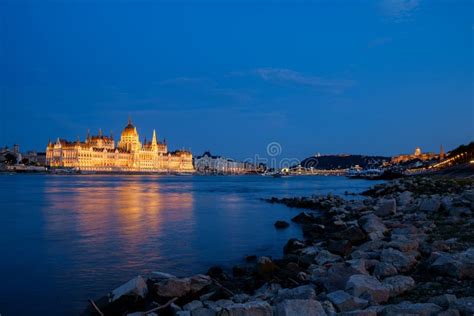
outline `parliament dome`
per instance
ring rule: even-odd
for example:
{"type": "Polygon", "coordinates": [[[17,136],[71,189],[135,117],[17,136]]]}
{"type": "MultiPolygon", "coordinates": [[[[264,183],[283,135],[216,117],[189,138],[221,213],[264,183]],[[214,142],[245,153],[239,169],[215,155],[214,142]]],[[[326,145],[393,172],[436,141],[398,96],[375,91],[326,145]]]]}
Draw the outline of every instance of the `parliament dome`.
{"type": "Polygon", "coordinates": [[[138,134],[136,128],[131,122],[131,120],[130,119],[127,125],[124,129],[122,133],[122,136],[137,136],[138,134]]]}

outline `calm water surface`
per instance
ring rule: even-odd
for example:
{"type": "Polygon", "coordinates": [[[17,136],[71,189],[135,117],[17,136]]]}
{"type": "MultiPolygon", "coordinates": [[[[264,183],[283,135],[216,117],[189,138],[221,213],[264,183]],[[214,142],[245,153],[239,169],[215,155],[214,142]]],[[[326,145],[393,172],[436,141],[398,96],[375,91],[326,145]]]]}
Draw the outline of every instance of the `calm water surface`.
{"type": "Polygon", "coordinates": [[[93,175],[71,176],[37,175],[0,175],[0,254],[0,315],[43,314],[78,314],[87,304],[87,298],[97,298],[136,275],[158,270],[179,275],[205,272],[212,264],[226,267],[243,262],[243,257],[248,254],[282,256],[282,247],[290,237],[301,237],[300,229],[294,224],[285,230],[277,230],[272,226],[276,219],[290,220],[298,211],[281,205],[271,205],[259,199],[274,196],[298,196],[331,192],[342,195],[344,191],[359,192],[375,183],[362,180],[348,180],[343,177],[299,177],[277,178],[254,176],[105,176],[93,175]]]}

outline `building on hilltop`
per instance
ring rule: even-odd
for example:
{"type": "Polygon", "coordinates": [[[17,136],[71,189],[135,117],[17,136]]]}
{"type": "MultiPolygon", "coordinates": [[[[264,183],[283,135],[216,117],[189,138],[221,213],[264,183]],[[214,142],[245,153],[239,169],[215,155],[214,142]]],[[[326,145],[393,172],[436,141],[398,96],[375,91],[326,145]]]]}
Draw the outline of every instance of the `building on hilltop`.
{"type": "Polygon", "coordinates": [[[441,148],[440,154],[432,153],[430,152],[426,153],[422,153],[420,146],[416,148],[414,153],[412,154],[405,154],[397,156],[392,157],[391,163],[395,164],[402,163],[412,160],[416,160],[425,161],[436,159],[443,159],[444,157],[444,151],[442,145],[441,148]]]}
{"type": "Polygon", "coordinates": [[[88,133],[84,142],[79,140],[70,142],[70,141],[59,139],[54,143],[49,142],[46,151],[46,162],[49,167],[59,167],[74,168],[79,170],[90,171],[158,172],[193,172],[192,156],[191,152],[183,150],[172,152],[168,152],[166,141],[158,142],[155,130],[153,132],[152,141],[141,143],[136,127],[135,128],[130,119],[127,125],[122,132],[120,140],[116,146],[112,135],[108,136],[104,136],[100,130],[98,136],[92,136],[88,133]]]}

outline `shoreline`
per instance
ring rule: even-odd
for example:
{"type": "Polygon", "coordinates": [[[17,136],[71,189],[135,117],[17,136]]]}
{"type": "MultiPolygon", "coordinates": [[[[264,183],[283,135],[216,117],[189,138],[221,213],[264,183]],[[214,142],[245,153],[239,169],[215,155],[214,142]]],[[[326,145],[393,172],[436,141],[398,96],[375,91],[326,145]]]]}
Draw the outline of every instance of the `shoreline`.
{"type": "Polygon", "coordinates": [[[302,227],[305,240],[290,239],[284,248],[284,256],[279,259],[247,257],[248,265],[233,267],[232,274],[217,267],[211,267],[206,274],[180,278],[161,272],[144,277],[139,276],[131,280],[88,307],[83,314],[96,315],[98,310],[107,315],[123,314],[144,315],[159,311],[161,315],[310,315],[395,315],[400,313],[422,315],[444,313],[448,315],[471,315],[474,307],[474,223],[473,219],[474,193],[472,179],[449,179],[433,177],[411,177],[379,184],[365,192],[366,200],[346,200],[332,194],[302,198],[270,199],[270,203],[280,203],[307,211],[298,214],[291,220],[302,227]]]}

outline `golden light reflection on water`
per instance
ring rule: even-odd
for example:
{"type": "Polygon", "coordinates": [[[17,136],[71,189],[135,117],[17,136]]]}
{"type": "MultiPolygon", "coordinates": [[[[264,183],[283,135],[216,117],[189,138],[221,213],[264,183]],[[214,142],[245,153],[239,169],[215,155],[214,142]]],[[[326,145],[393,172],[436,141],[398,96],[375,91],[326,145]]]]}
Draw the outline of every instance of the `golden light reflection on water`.
{"type": "Polygon", "coordinates": [[[112,239],[116,241],[115,245],[123,252],[136,251],[135,248],[145,244],[148,238],[155,236],[160,236],[163,223],[192,221],[194,201],[192,190],[173,190],[168,187],[157,178],[144,178],[135,176],[125,178],[87,177],[74,177],[68,182],[51,177],[45,187],[45,195],[47,203],[43,213],[45,217],[46,227],[49,233],[68,234],[74,230],[79,237],[79,245],[85,248],[92,247],[98,244],[105,244],[112,239]]]}

